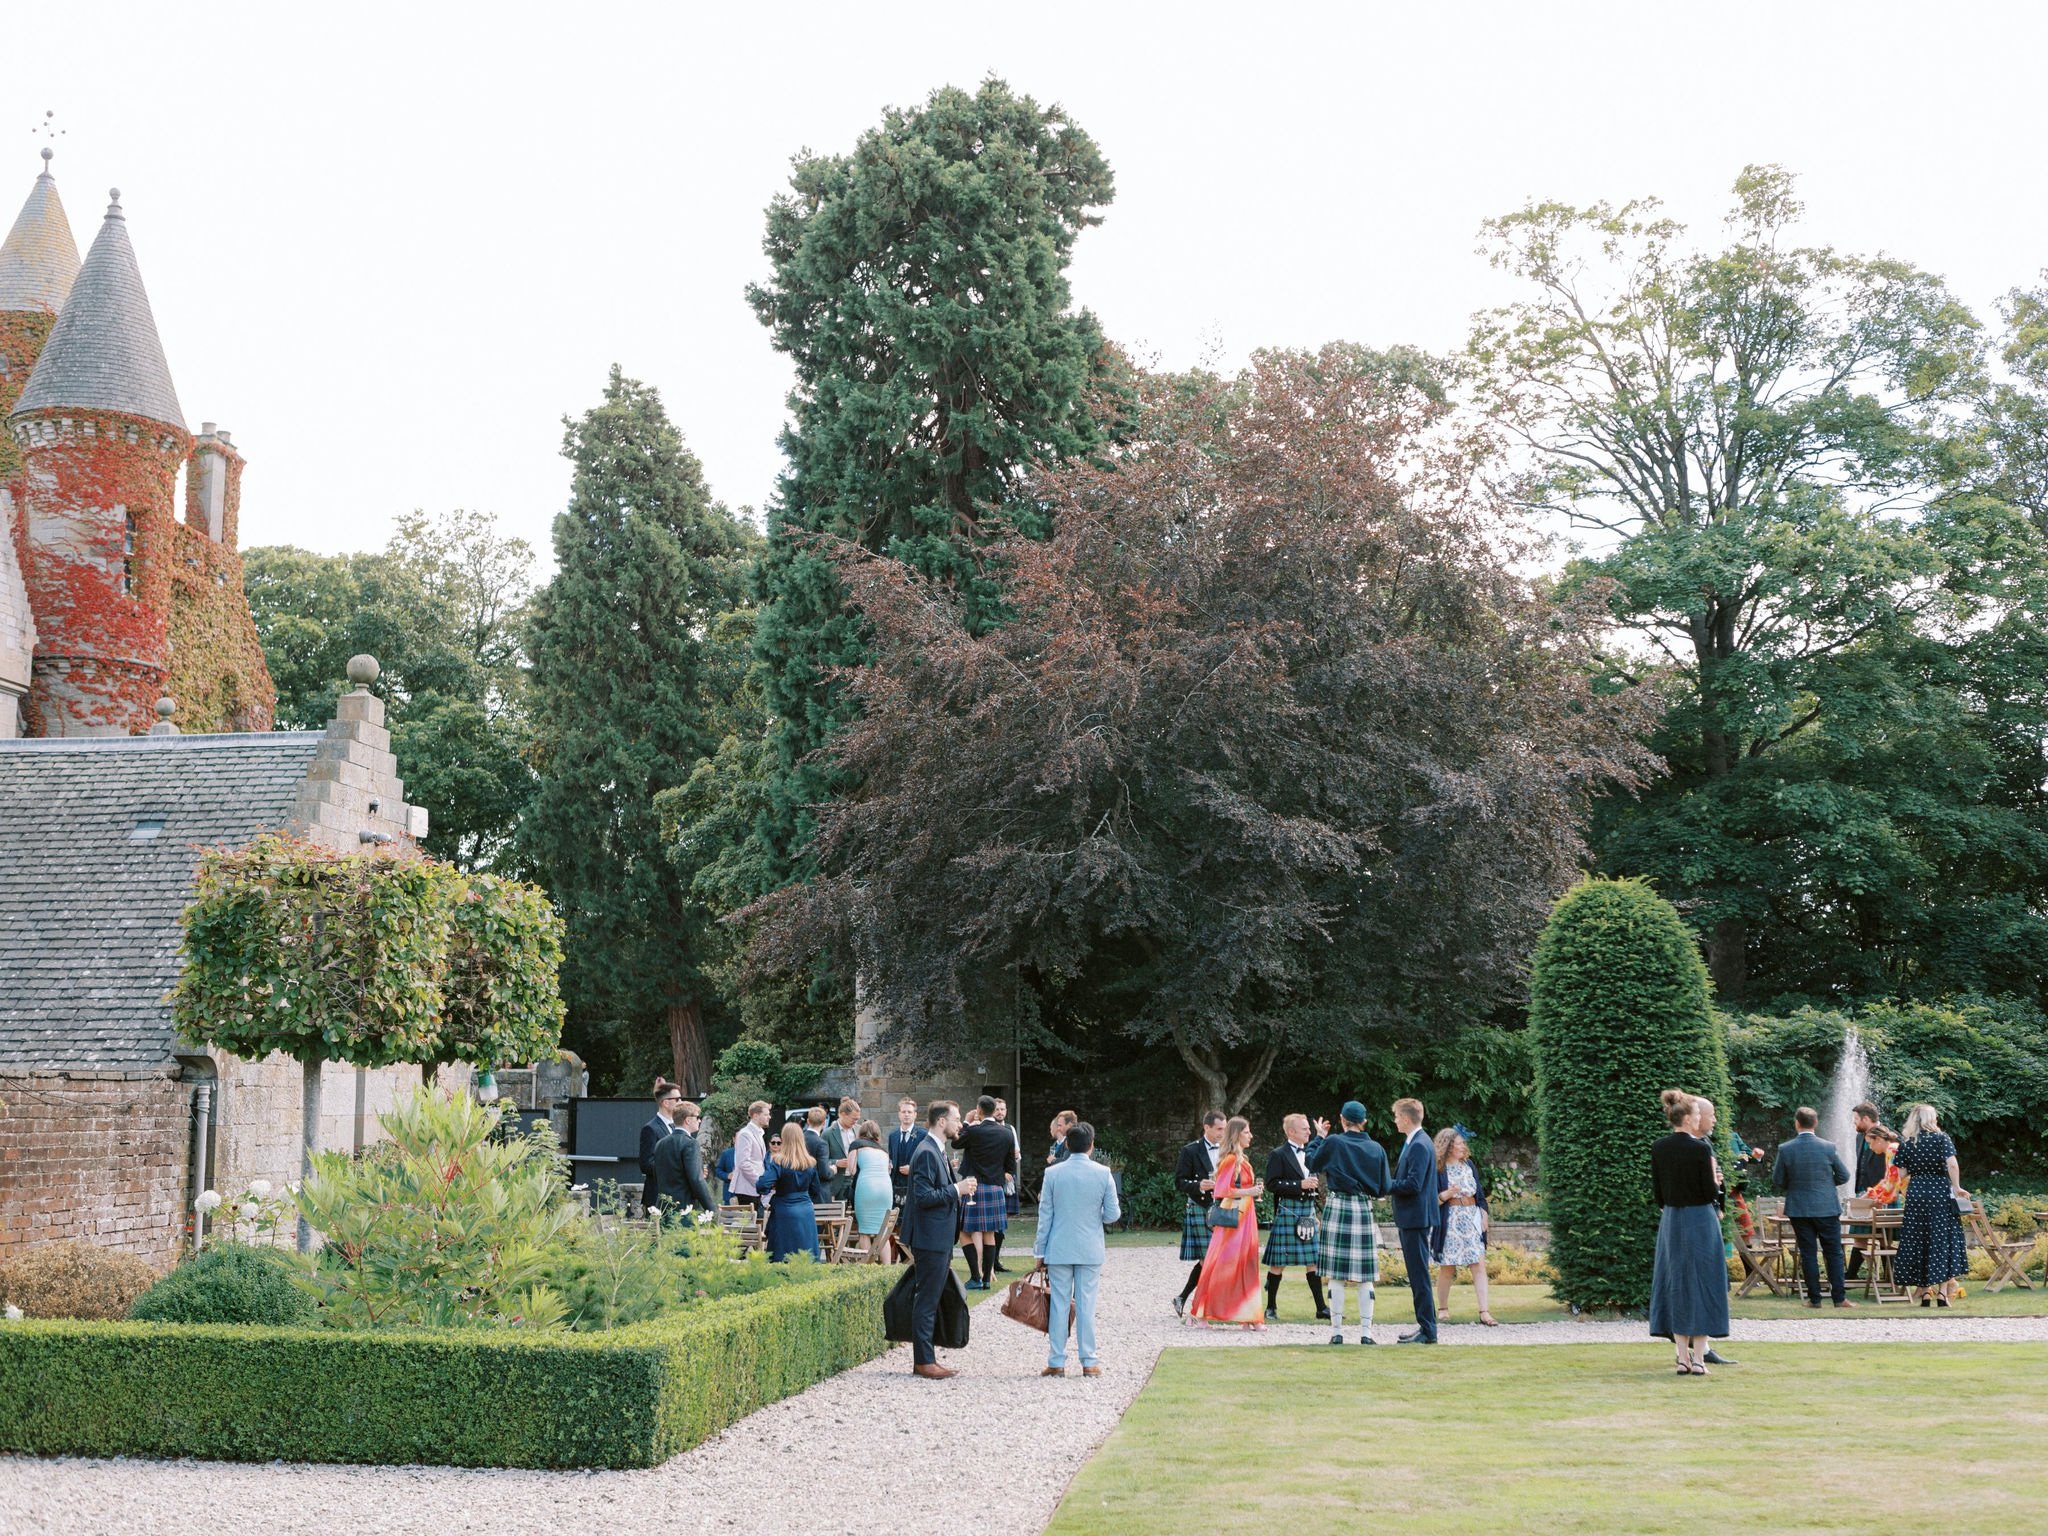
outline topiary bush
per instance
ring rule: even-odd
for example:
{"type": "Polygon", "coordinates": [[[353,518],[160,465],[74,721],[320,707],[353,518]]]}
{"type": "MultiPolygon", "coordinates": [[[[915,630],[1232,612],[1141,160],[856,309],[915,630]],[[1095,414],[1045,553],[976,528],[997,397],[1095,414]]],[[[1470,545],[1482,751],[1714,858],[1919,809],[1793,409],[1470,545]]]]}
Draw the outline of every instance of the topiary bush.
{"type": "Polygon", "coordinates": [[[276,1250],[219,1241],[175,1268],[140,1297],[128,1315],[134,1320],[170,1323],[258,1323],[279,1326],[307,1325],[317,1321],[317,1309],[311,1297],[294,1282],[290,1260],[276,1250]]]}
{"type": "Polygon", "coordinates": [[[1532,965],[1530,1022],[1535,1044],[1542,1181],[1551,1223],[1555,1295],[1578,1308],[1641,1308],[1649,1300],[1659,1213],[1651,1185],[1648,1149],[1668,1129],[1659,1104],[1659,1092],[1673,1086],[1713,1100],[1726,1116],[1729,1094],[1725,1048],[1696,941],[1674,908],[1641,880],[1588,880],[1559,900],[1538,942],[1532,965]]]}
{"type": "Polygon", "coordinates": [[[0,1263],[0,1306],[13,1305],[28,1317],[110,1320],[126,1317],[135,1301],[158,1281],[161,1271],[136,1256],[78,1241],[65,1241],[34,1246],[0,1263]]]}

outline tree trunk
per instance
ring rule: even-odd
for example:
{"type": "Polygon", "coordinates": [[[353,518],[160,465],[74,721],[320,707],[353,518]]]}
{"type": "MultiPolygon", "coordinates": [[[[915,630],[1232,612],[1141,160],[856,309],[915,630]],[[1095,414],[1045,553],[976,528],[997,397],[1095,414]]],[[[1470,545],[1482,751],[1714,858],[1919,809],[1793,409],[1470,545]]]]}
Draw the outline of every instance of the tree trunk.
{"type": "Polygon", "coordinates": [[[1227,1115],[1238,1115],[1267,1079],[1276,1062],[1279,1048],[1277,1044],[1269,1044],[1261,1048],[1251,1064],[1232,1082],[1220,1052],[1211,1047],[1193,1045],[1177,1028],[1172,1035],[1178,1053],[1204,1086],[1208,1097],[1203,1109],[1218,1108],[1227,1115]]]}
{"type": "Polygon", "coordinates": [[[691,1000],[667,1006],[666,1015],[672,1049],[673,1080],[684,1088],[686,1093],[703,1093],[709,1086],[711,1064],[700,1002],[691,1000]]]}
{"type": "MultiPolygon", "coordinates": [[[[321,1110],[322,1063],[317,1057],[302,1062],[302,1132],[301,1187],[302,1192],[312,1173],[313,1155],[317,1147],[321,1110]]],[[[297,1248],[302,1253],[310,1252],[312,1247],[312,1228],[302,1211],[297,1221],[297,1248]]]]}
{"type": "Polygon", "coordinates": [[[1746,956],[1747,926],[1741,918],[1723,918],[1715,924],[1708,936],[1706,947],[1707,966],[1719,1001],[1731,1005],[1740,1003],[1746,990],[1747,962],[1746,956]]]}

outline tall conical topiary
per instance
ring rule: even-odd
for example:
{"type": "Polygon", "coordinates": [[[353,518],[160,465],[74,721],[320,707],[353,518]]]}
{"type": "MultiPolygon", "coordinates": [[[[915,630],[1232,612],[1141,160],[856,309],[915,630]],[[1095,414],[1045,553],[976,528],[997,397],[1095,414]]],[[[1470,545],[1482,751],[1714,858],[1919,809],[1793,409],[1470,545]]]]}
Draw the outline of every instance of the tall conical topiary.
{"type": "Polygon", "coordinates": [[[1725,1048],[1696,939],[1671,905],[1641,880],[1588,880],[1559,900],[1538,942],[1532,967],[1530,1021],[1536,1048],[1541,1176],[1551,1222],[1557,1296],[1581,1308],[1639,1308],[1649,1300],[1658,1220],[1649,1167],[1649,1146],[1668,1129],[1659,1104],[1660,1091],[1673,1086],[1709,1098],[1725,1109],[1729,1095],[1725,1048]]]}

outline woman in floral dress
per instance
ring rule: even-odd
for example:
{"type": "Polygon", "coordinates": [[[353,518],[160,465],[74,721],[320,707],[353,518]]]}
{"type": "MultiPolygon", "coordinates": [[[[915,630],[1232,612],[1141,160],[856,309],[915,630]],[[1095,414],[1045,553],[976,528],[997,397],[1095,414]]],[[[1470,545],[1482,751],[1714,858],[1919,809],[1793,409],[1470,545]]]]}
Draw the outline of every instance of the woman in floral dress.
{"type": "Polygon", "coordinates": [[[1438,1270],[1438,1317],[1448,1318],[1451,1292],[1458,1268],[1470,1268],[1479,1311],[1477,1320],[1485,1326],[1498,1326],[1490,1312],[1486,1254],[1489,1218],[1484,1194],[1464,1139],[1453,1127],[1438,1131],[1434,1144],[1438,1169],[1438,1196],[1443,1220],[1433,1235],[1438,1270]]]}
{"type": "Polygon", "coordinates": [[[1255,1177],[1248,1152],[1253,1137],[1247,1120],[1239,1116],[1227,1122],[1215,1178],[1213,1211],[1235,1211],[1239,1224],[1232,1226],[1211,1222],[1209,1242],[1198,1284],[1185,1314],[1190,1322],[1239,1324],[1257,1329],[1264,1328],[1260,1275],[1260,1247],[1255,1203],[1265,1186],[1255,1177]]]}
{"type": "Polygon", "coordinates": [[[1925,1103],[1913,1106],[1903,1126],[1895,1163],[1908,1177],[1898,1250],[1894,1259],[1894,1277],[1899,1286],[1918,1288],[1920,1305],[1950,1306],[1958,1279],[1968,1272],[1967,1244],[1960,1218],[1960,1204],[1968,1195],[1961,1185],[1955,1144],[1939,1127],[1934,1107],[1925,1103]]]}

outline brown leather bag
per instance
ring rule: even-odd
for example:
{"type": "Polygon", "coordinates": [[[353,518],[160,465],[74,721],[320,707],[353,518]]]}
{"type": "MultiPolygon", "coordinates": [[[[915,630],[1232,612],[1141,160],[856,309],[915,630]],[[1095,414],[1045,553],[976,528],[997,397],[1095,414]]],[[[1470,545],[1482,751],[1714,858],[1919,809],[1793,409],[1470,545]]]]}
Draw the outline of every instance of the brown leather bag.
{"type": "Polygon", "coordinates": [[[1011,1283],[1000,1309],[1004,1316],[1042,1333],[1049,1333],[1050,1289],[1045,1270],[1036,1270],[1025,1278],[1011,1283]]]}

